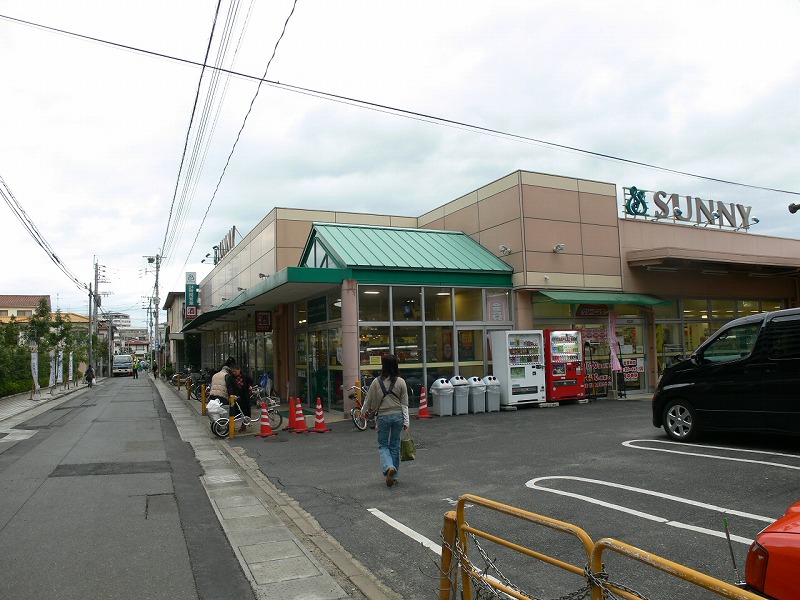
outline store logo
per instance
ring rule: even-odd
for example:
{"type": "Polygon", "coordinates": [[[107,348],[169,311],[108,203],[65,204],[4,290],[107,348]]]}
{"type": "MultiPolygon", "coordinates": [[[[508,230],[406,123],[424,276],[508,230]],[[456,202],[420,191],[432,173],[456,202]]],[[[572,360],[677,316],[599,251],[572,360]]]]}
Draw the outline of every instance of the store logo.
{"type": "Polygon", "coordinates": [[[669,218],[674,223],[705,227],[712,226],[737,230],[747,230],[753,225],[758,223],[759,219],[751,216],[752,207],[739,204],[703,199],[697,197],[668,194],[663,191],[651,192],[633,186],[622,189],[625,202],[625,216],[650,218],[653,222],[669,218]],[[648,193],[655,208],[653,214],[648,214],[648,193]]]}
{"type": "Polygon", "coordinates": [[[628,198],[625,205],[626,213],[635,216],[643,216],[647,214],[648,206],[644,198],[645,190],[640,190],[634,186],[629,189],[628,198]]]}

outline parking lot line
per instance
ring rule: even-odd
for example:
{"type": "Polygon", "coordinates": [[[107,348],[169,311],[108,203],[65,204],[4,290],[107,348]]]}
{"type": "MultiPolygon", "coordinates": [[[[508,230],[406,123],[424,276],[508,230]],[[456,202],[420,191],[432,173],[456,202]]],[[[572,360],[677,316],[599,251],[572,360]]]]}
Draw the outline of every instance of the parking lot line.
{"type": "Polygon", "coordinates": [[[378,509],[370,507],[369,512],[392,527],[436,553],[441,557],[442,550],[440,545],[413,530],[396,520],[390,517],[378,509]]]}
{"type": "MultiPolygon", "coordinates": [[[[725,537],[725,533],[678,522],[662,517],[598,499],[593,497],[566,491],[540,486],[540,482],[551,480],[569,480],[610,487],[669,500],[724,514],[737,516],[763,522],[770,523],[775,522],[773,518],[735,510],[659,492],[612,482],[573,476],[545,476],[530,480],[525,484],[529,488],[574,498],[649,520],[678,528],[691,530],[717,537],[725,537]]],[[[731,535],[731,539],[741,543],[750,544],[752,540],[744,537],[731,535]]]]}
{"type": "Polygon", "coordinates": [[[691,452],[661,448],[655,448],[639,446],[633,444],[644,443],[674,444],[683,447],[691,446],[696,448],[722,450],[729,452],[742,452],[775,456],[779,456],[800,459],[800,455],[782,453],[738,448],[691,444],[661,440],[652,440],[645,439],[641,440],[629,440],[621,443],[622,445],[633,449],[649,451],[670,453],[701,457],[717,460],[722,460],[755,464],[795,470],[800,470],[800,466],[791,465],[766,461],[751,459],[738,458],[727,456],[695,452],[691,452]]]}

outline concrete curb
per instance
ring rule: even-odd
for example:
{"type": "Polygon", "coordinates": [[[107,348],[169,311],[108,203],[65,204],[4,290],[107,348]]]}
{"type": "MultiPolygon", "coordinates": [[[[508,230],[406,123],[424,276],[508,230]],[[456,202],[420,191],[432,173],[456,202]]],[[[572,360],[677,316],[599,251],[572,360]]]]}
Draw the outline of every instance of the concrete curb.
{"type": "MultiPolygon", "coordinates": [[[[339,544],[337,540],[322,529],[317,521],[294,500],[274,486],[242,448],[232,448],[226,440],[215,439],[207,427],[208,419],[200,414],[200,406],[195,402],[186,400],[184,392],[160,381],[156,386],[180,431],[185,430],[208,477],[204,476],[207,492],[246,574],[259,598],[347,598],[371,600],[402,600],[401,596],[389,589],[339,544]],[[275,533],[275,523],[269,523],[269,532],[265,529],[262,536],[278,536],[270,544],[274,550],[279,542],[296,542],[308,555],[299,558],[293,544],[285,544],[286,556],[279,556],[274,552],[265,556],[270,549],[261,535],[243,537],[238,523],[231,523],[230,508],[219,508],[224,486],[233,489],[237,502],[251,517],[244,527],[252,523],[254,514],[273,515],[279,519],[291,537],[275,533]],[[298,570],[305,559],[311,560],[328,578],[318,576],[308,570],[282,582],[275,581],[265,584],[267,568],[289,570],[285,561],[290,561],[298,570]],[[267,513],[260,513],[254,503],[260,504],[267,513]],[[188,427],[187,417],[192,417],[194,427],[188,427]],[[336,589],[331,589],[328,577],[336,583],[336,589]],[[208,453],[209,445],[214,446],[218,452],[208,453]],[[215,483],[228,477],[222,487],[215,483]],[[169,399],[168,389],[172,390],[173,399],[169,399]],[[233,473],[245,486],[234,480],[233,473]],[[200,434],[205,440],[197,439],[200,434]],[[222,466],[226,461],[229,468],[222,466]]],[[[252,527],[257,530],[259,525],[255,522],[252,527]]]]}

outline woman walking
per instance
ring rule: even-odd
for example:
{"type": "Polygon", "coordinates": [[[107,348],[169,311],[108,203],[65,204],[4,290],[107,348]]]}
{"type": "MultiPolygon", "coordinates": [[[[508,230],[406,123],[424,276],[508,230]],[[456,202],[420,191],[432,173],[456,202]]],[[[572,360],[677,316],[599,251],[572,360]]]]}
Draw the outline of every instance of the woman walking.
{"type": "Polygon", "coordinates": [[[408,395],[406,382],[400,377],[397,358],[393,355],[383,355],[381,359],[382,367],[380,376],[373,380],[368,390],[364,408],[369,413],[377,413],[378,446],[382,470],[388,487],[392,487],[398,479],[400,463],[400,446],[402,431],[409,429],[408,395]]]}

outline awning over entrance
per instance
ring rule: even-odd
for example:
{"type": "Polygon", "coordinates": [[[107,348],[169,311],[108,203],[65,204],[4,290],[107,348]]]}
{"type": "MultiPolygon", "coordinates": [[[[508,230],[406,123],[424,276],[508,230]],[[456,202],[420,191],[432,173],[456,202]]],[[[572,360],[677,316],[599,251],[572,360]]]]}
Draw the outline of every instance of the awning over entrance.
{"type": "Polygon", "coordinates": [[[353,277],[349,269],[312,269],[301,267],[287,267],[271,277],[263,279],[258,284],[227,301],[216,309],[203,313],[184,326],[181,333],[197,330],[203,326],[219,319],[229,313],[247,308],[255,310],[268,310],[276,306],[325,291],[341,283],[344,279],[353,277]]]}
{"type": "Polygon", "coordinates": [[[595,292],[573,291],[540,291],[541,294],[559,303],[580,304],[628,304],[644,306],[649,306],[669,304],[670,302],[659,297],[643,294],[615,292],[595,292]]]}

